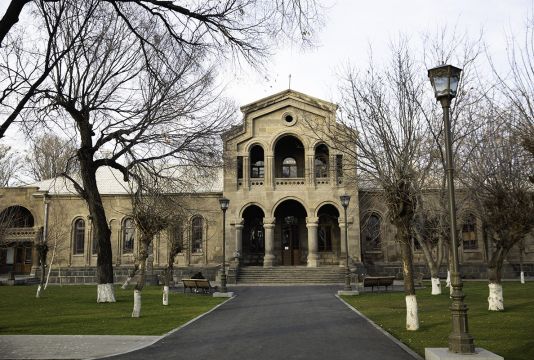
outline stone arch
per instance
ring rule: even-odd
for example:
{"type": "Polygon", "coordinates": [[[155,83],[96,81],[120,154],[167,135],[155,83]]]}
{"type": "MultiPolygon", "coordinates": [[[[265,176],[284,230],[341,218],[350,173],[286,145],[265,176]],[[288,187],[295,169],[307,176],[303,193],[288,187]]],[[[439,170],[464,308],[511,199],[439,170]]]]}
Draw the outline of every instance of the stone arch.
{"type": "Polygon", "coordinates": [[[8,207],[7,207],[0,212],[0,224],[4,224],[8,227],[14,227],[12,228],[23,227],[35,227],[35,218],[31,210],[23,206],[19,205],[13,205],[8,207]]]}
{"type": "Polygon", "coordinates": [[[265,216],[267,215],[267,211],[265,210],[264,206],[257,202],[249,202],[242,206],[239,212],[238,220],[243,218],[243,215],[246,209],[251,206],[256,206],[262,210],[265,216]]]}
{"type": "Polygon", "coordinates": [[[308,213],[308,211],[304,202],[304,201],[297,197],[293,196],[287,196],[278,200],[274,205],[271,210],[271,214],[270,215],[271,217],[275,217],[275,213],[277,208],[283,203],[289,200],[293,200],[299,203],[304,209],[307,215],[308,213]]]}
{"type": "Polygon", "coordinates": [[[253,139],[253,140],[246,144],[244,150],[247,155],[250,153],[251,149],[255,146],[259,146],[264,150],[265,154],[266,152],[271,150],[269,145],[263,141],[258,139],[253,139]]]}
{"type": "Polygon", "coordinates": [[[268,149],[273,155],[277,144],[282,137],[290,136],[294,137],[300,141],[303,145],[305,150],[309,149],[309,145],[308,141],[300,135],[294,132],[290,131],[282,131],[274,136],[271,141],[270,145],[268,149]]]}
{"type": "Polygon", "coordinates": [[[342,213],[343,215],[343,208],[338,204],[333,201],[332,201],[327,200],[320,203],[316,206],[314,211],[313,213],[315,217],[318,217],[319,216],[319,212],[322,207],[326,205],[331,205],[336,208],[337,211],[340,217],[342,213]]]}

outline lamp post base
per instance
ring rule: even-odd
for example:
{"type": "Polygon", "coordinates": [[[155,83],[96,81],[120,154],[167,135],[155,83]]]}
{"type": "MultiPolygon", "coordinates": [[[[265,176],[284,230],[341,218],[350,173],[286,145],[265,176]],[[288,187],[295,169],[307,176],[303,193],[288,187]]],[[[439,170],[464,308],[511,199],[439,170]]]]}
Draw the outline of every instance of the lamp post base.
{"type": "Polygon", "coordinates": [[[481,348],[476,348],[475,353],[471,354],[462,354],[450,352],[448,348],[425,348],[425,360],[504,360],[503,357],[493,353],[481,348]]]}
{"type": "Polygon", "coordinates": [[[224,271],[221,275],[221,281],[220,292],[222,293],[226,293],[227,291],[227,289],[226,284],[227,286],[226,275],[224,271]]]}
{"type": "Polygon", "coordinates": [[[337,295],[342,296],[354,296],[359,295],[359,291],[355,290],[345,291],[347,290],[338,290],[337,295]]]}
{"type": "Polygon", "coordinates": [[[213,295],[213,297],[226,298],[232,298],[234,296],[234,292],[214,292],[213,295]]]}

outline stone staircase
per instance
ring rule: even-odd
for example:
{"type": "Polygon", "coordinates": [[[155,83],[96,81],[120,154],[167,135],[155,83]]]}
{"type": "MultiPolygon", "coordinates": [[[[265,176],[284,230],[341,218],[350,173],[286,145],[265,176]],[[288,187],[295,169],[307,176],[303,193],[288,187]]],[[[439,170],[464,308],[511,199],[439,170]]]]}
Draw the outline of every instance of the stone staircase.
{"type": "Polygon", "coordinates": [[[258,266],[247,266],[240,267],[237,276],[237,284],[326,284],[342,284],[344,281],[345,269],[337,266],[326,266],[314,268],[310,268],[303,266],[280,266],[269,268],[265,268],[258,266]]]}

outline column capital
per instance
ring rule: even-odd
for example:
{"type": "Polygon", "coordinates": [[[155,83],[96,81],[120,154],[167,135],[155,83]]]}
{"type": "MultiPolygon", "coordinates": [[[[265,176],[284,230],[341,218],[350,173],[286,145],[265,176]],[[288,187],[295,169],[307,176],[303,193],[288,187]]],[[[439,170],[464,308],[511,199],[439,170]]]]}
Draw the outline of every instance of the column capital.
{"type": "Polygon", "coordinates": [[[241,218],[242,219],[236,218],[235,222],[231,223],[231,225],[234,225],[236,227],[241,226],[239,227],[243,227],[244,221],[244,220],[245,219],[241,218]]]}
{"type": "Polygon", "coordinates": [[[273,223],[266,223],[268,224],[263,224],[264,229],[273,229],[275,228],[275,224],[273,223]]]}
{"type": "Polygon", "coordinates": [[[318,223],[319,219],[318,217],[306,217],[306,221],[307,225],[309,223],[318,223]]]}
{"type": "Polygon", "coordinates": [[[273,226],[276,220],[276,218],[274,217],[264,217],[263,220],[264,227],[266,225],[270,225],[272,224],[273,226]]]}

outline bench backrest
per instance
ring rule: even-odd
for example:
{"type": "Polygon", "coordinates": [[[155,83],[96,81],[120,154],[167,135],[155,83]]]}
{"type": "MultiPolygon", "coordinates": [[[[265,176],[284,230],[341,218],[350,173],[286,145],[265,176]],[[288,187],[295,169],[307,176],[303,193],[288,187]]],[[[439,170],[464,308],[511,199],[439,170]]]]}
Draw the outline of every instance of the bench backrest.
{"type": "Polygon", "coordinates": [[[210,283],[208,279],[182,279],[182,281],[185,287],[205,288],[209,289],[211,287],[210,283]]]}
{"type": "Polygon", "coordinates": [[[365,277],[363,281],[364,287],[373,286],[388,286],[392,285],[395,278],[394,276],[387,276],[385,277],[365,277]]]}
{"type": "Polygon", "coordinates": [[[196,280],[194,279],[182,279],[182,281],[184,285],[184,286],[189,287],[194,287],[198,286],[196,284],[196,280]]]}

